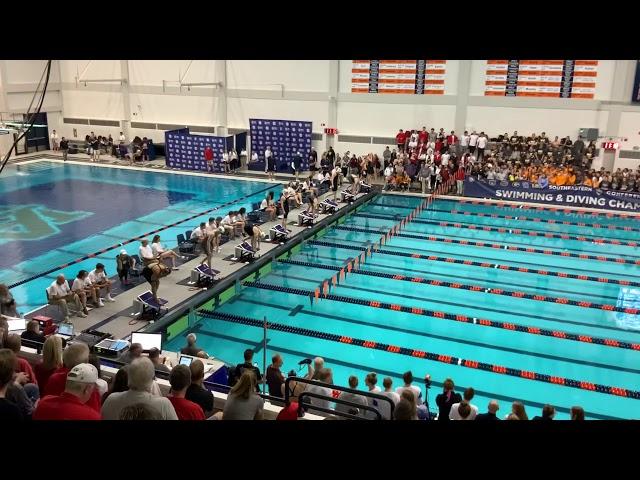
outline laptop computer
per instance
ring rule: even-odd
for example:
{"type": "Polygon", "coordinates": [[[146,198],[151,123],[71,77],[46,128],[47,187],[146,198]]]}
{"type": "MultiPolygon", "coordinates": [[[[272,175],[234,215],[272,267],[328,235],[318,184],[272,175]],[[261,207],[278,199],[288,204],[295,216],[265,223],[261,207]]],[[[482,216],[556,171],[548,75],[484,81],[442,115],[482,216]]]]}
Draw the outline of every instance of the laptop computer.
{"type": "Polygon", "coordinates": [[[58,324],[58,329],[56,333],[60,336],[66,339],[68,339],[74,336],[74,327],[72,323],[62,323],[58,324]]]}
{"type": "Polygon", "coordinates": [[[7,318],[8,327],[9,331],[18,331],[25,330],[26,328],[26,321],[25,319],[17,318],[7,318]]]}

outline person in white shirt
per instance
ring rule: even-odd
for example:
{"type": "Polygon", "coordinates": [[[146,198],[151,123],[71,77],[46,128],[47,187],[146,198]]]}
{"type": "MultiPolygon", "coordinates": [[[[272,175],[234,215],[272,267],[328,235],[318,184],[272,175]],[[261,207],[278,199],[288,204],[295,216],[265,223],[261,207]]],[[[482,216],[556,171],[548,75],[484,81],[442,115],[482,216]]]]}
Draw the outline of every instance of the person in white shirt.
{"type": "MultiPolygon", "coordinates": [[[[373,413],[348,405],[336,401],[335,410],[338,412],[351,413],[363,418],[366,418],[373,413]]],[[[365,406],[368,406],[368,397],[349,392],[342,391],[338,398],[347,401],[365,406]]],[[[349,388],[353,389],[357,389],[358,383],[358,377],[351,375],[348,380],[349,388]]]]}
{"type": "Polygon", "coordinates": [[[120,131],[119,142],[121,145],[125,143],[125,139],[126,140],[124,135],[122,131],[121,133],[120,131]]]}
{"type": "Polygon", "coordinates": [[[470,138],[468,131],[464,131],[464,134],[461,136],[459,144],[459,149],[458,154],[459,156],[467,152],[468,150],[470,138]]]}
{"type": "Polygon", "coordinates": [[[275,220],[277,211],[276,206],[274,200],[274,193],[271,191],[269,191],[263,200],[260,205],[260,210],[265,211],[269,217],[269,221],[275,220]]]}
{"type": "Polygon", "coordinates": [[[87,296],[91,296],[93,303],[96,307],[103,307],[104,304],[99,296],[99,290],[92,285],[88,278],[88,272],[85,270],[80,270],[72,285],[71,291],[77,294],[83,307],[83,312],[88,315],[87,302],[87,296]]]}
{"type": "MultiPolygon", "coordinates": [[[[193,243],[197,245],[201,245],[206,236],[208,232],[207,230],[208,226],[205,222],[201,222],[199,227],[193,230],[188,240],[193,243]]],[[[214,219],[210,218],[209,221],[210,222],[214,219]]]]}
{"type": "Polygon", "coordinates": [[[103,263],[97,263],[96,268],[89,273],[88,279],[94,288],[99,292],[104,288],[106,292],[106,300],[109,302],[113,302],[115,301],[111,296],[111,287],[112,283],[107,276],[105,270],[103,263]]]}
{"type": "Polygon", "coordinates": [[[221,222],[221,226],[225,229],[225,231],[229,236],[231,238],[235,238],[235,222],[236,224],[235,215],[235,211],[230,211],[226,216],[224,216],[221,222]]]}
{"type": "Polygon", "coordinates": [[[224,164],[224,169],[225,173],[229,173],[230,169],[230,165],[229,162],[230,158],[229,157],[229,153],[225,151],[222,156],[223,166],[224,164]]]}
{"type": "Polygon", "coordinates": [[[82,306],[78,295],[72,292],[66,280],[64,275],[60,274],[52,284],[47,289],[49,304],[58,305],[62,309],[64,316],[64,321],[69,322],[70,313],[68,307],[68,302],[73,302],[76,306],[79,316],[85,319],[86,315],[82,310],[82,306]]]}
{"type": "Polygon", "coordinates": [[[153,256],[161,261],[167,258],[171,259],[172,265],[173,270],[178,270],[175,260],[181,256],[174,251],[169,249],[169,250],[164,249],[160,241],[160,235],[155,235],[152,240],[152,244],[151,247],[153,256]]]}
{"type": "Polygon", "coordinates": [[[230,167],[232,172],[235,173],[236,169],[239,168],[238,161],[238,157],[237,152],[233,149],[232,149],[229,155],[229,159],[230,167]]]}
{"type": "Polygon", "coordinates": [[[59,149],[59,145],[58,136],[55,130],[54,129],[51,135],[50,134],[51,143],[51,147],[53,151],[58,151],[59,149]]]}
{"type": "MultiPolygon", "coordinates": [[[[377,409],[380,413],[383,420],[391,420],[390,411],[390,406],[388,402],[376,399],[370,397],[366,397],[369,406],[377,409]]],[[[365,378],[365,383],[370,393],[382,394],[381,389],[377,385],[377,374],[374,372],[370,372],[365,378]]],[[[375,419],[377,416],[371,412],[366,413],[367,418],[375,419]]]]}
{"type": "Polygon", "coordinates": [[[488,141],[488,137],[482,132],[477,140],[477,157],[480,162],[484,157],[484,151],[487,145],[488,141]]]}
{"type": "Polygon", "coordinates": [[[253,152],[251,156],[251,163],[254,163],[259,161],[258,153],[257,152],[253,152]]]}
{"type": "Polygon", "coordinates": [[[470,403],[474,396],[475,392],[473,388],[470,387],[465,390],[462,403],[465,403],[469,405],[471,410],[469,414],[466,418],[463,418],[458,411],[460,403],[454,403],[451,407],[449,415],[449,420],[474,420],[478,413],[478,407],[470,403]]]}
{"type": "Polygon", "coordinates": [[[388,397],[394,404],[395,407],[400,400],[400,396],[392,389],[393,381],[391,377],[384,377],[383,383],[384,391],[381,392],[381,394],[388,397]]]}
{"type": "Polygon", "coordinates": [[[141,240],[141,245],[139,249],[139,255],[144,265],[146,266],[152,263],[156,262],[156,258],[153,253],[151,246],[149,246],[147,239],[141,240]]]}
{"type": "Polygon", "coordinates": [[[418,406],[422,404],[422,393],[420,388],[412,384],[413,380],[412,371],[408,371],[403,374],[404,386],[396,388],[396,393],[400,396],[404,390],[408,390],[412,391],[416,400],[416,405],[418,406]]]}
{"type": "MultiPolygon", "coordinates": [[[[306,389],[307,392],[318,394],[327,397],[326,399],[312,398],[309,399],[312,406],[320,407],[327,409],[331,408],[333,402],[328,398],[332,398],[332,388],[329,387],[332,383],[332,372],[330,368],[323,368],[315,372],[317,380],[326,384],[326,386],[309,385],[306,389]]],[[[328,413],[315,410],[311,406],[308,411],[315,414],[322,415],[328,415],[328,413]]]]}
{"type": "Polygon", "coordinates": [[[446,152],[441,155],[441,165],[444,167],[448,166],[450,157],[450,153],[446,152]]]}
{"type": "Polygon", "coordinates": [[[475,151],[477,144],[477,143],[479,136],[474,130],[470,136],[469,137],[469,151],[473,154],[475,151]]]}

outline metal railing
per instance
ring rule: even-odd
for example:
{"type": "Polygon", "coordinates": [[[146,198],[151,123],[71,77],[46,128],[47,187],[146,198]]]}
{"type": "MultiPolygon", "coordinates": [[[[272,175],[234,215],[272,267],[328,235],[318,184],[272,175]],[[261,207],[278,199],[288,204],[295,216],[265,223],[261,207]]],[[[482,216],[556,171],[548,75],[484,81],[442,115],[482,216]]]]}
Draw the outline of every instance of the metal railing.
{"type": "MultiPolygon", "coordinates": [[[[390,418],[393,418],[393,414],[395,405],[389,397],[376,393],[369,392],[336,385],[332,385],[322,382],[305,378],[295,377],[288,377],[285,381],[285,396],[284,398],[285,404],[289,404],[291,395],[290,383],[294,381],[303,384],[319,386],[342,392],[351,393],[370,398],[387,402],[390,407],[390,418]]],[[[321,410],[315,406],[309,407],[309,405],[302,405],[300,398],[304,394],[312,394],[313,397],[328,400],[335,403],[339,399],[310,392],[303,392],[298,396],[299,402],[302,408],[311,408],[315,410],[321,410]]],[[[342,415],[342,412],[331,409],[327,413],[331,413],[337,415],[342,415]]],[[[382,418],[379,410],[374,407],[368,407],[367,409],[373,409],[382,418]]],[[[349,406],[354,406],[365,409],[362,405],[358,404],[353,404],[349,406]]],[[[348,401],[342,400],[341,404],[348,401]]]]}
{"type": "Polygon", "coordinates": [[[318,411],[355,420],[370,420],[369,418],[358,415],[329,408],[322,407],[308,403],[304,403],[304,397],[316,398],[322,400],[330,400],[330,401],[338,404],[342,404],[353,407],[359,410],[365,410],[373,413],[378,417],[374,420],[382,420],[382,415],[377,409],[368,405],[364,405],[338,398],[335,398],[320,394],[305,391],[300,394],[298,398],[298,417],[303,417],[305,409],[308,410],[318,411]]]}

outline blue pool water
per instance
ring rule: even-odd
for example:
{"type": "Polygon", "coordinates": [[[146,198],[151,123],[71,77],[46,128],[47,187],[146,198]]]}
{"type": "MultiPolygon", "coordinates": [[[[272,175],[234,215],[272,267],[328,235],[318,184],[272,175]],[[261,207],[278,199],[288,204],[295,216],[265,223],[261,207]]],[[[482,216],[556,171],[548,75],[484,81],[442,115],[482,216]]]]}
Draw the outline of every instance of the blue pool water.
{"type": "MultiPolygon", "coordinates": [[[[523,216],[522,210],[478,204],[474,205],[441,199],[416,219],[423,221],[432,220],[521,229],[523,234],[488,232],[414,221],[408,224],[402,234],[437,237],[438,241],[394,236],[384,250],[451,258],[628,281],[631,286],[438,261],[374,253],[361,268],[367,271],[475,285],[616,306],[637,307],[640,302],[639,265],[615,263],[615,258],[640,259],[640,247],[594,243],[590,238],[616,238],[626,242],[638,239],[637,219],[593,218],[580,214],[526,211],[527,220],[492,218],[489,214],[523,216]],[[443,239],[466,239],[550,250],[610,256],[613,263],[451,243],[443,239]],[[531,237],[526,232],[533,229],[589,237],[585,241],[531,237]],[[594,223],[616,229],[593,228],[594,223]],[[550,222],[570,221],[571,226],[550,222]]],[[[312,304],[308,297],[250,286],[215,311],[317,331],[446,355],[554,376],[640,391],[640,351],[539,335],[324,299],[312,304]]],[[[284,356],[283,372],[296,368],[301,359],[321,355],[333,370],[335,382],[346,386],[349,375],[357,375],[364,389],[364,376],[374,370],[380,379],[390,375],[396,387],[402,385],[402,373],[411,369],[435,411],[435,398],[446,378],[453,378],[458,392],[471,385],[477,391],[473,402],[484,412],[489,399],[499,400],[501,418],[508,414],[513,400],[523,400],[530,418],[539,414],[545,402],[556,406],[558,419],[567,419],[570,406],[581,405],[590,419],[640,418],[640,400],[490,372],[292,333],[270,330],[267,336],[267,360],[277,351],[284,356]],[[427,393],[420,379],[428,372],[433,376],[433,388],[427,393]]],[[[382,302],[531,327],[640,344],[640,315],[487,293],[352,273],[330,293],[363,300],[382,302]]],[[[355,248],[376,240],[420,202],[420,198],[382,195],[318,239],[331,245],[307,244],[289,259],[313,263],[303,266],[280,262],[259,282],[312,291],[335,272],[318,267],[338,266],[361,252],[355,248]]],[[[197,332],[200,346],[227,363],[239,363],[244,348],[254,348],[258,354],[253,358],[262,364],[263,329],[203,316],[189,331],[197,332]]],[[[177,350],[184,345],[186,332],[168,343],[165,348],[177,350]]]]}
{"type": "MultiPolygon", "coordinates": [[[[160,232],[162,242],[170,248],[176,247],[176,235],[192,229],[211,216],[225,215],[227,210],[243,207],[250,209],[252,202],[260,201],[269,187],[263,183],[151,172],[145,172],[43,161],[7,168],[0,179],[0,283],[11,284],[140,235],[242,197],[247,197],[217,212],[201,216],[160,232]]],[[[25,313],[46,302],[44,290],[53,280],[58,271],[11,289],[21,312],[25,313]]],[[[74,278],[80,269],[92,270],[97,262],[104,263],[109,274],[115,274],[115,256],[120,252],[118,248],[61,270],[67,278],[74,278]]],[[[139,242],[134,242],[123,247],[131,254],[138,253],[139,242]]]]}

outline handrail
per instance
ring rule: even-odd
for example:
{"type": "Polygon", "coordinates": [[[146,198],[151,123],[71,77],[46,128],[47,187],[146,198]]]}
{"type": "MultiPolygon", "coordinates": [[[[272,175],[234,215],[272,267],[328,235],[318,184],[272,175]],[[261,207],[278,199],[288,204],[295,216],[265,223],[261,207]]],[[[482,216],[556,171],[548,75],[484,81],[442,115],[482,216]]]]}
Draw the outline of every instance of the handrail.
{"type": "Polygon", "coordinates": [[[320,394],[305,391],[300,394],[298,398],[298,416],[302,417],[305,409],[319,411],[336,415],[342,416],[356,420],[368,420],[368,418],[356,415],[346,412],[341,412],[334,409],[319,407],[310,403],[305,405],[302,398],[309,397],[324,400],[330,400],[331,402],[343,404],[354,407],[358,409],[367,410],[372,412],[377,416],[376,420],[382,420],[382,415],[377,409],[368,405],[364,405],[338,398],[335,398],[320,394]]]}
{"type": "MultiPolygon", "coordinates": [[[[289,386],[290,382],[294,381],[305,384],[331,388],[331,389],[343,392],[351,393],[388,402],[390,406],[390,417],[393,418],[393,416],[395,405],[389,397],[376,393],[354,389],[337,385],[330,385],[326,383],[310,379],[298,377],[287,377],[285,380],[285,394],[284,401],[288,404],[290,400],[290,390],[289,386]]],[[[379,413],[380,412],[376,409],[374,410],[379,413]]]]}

